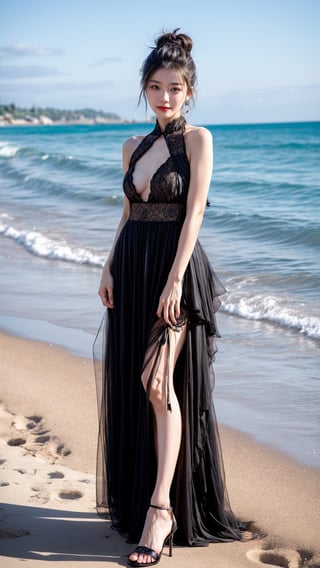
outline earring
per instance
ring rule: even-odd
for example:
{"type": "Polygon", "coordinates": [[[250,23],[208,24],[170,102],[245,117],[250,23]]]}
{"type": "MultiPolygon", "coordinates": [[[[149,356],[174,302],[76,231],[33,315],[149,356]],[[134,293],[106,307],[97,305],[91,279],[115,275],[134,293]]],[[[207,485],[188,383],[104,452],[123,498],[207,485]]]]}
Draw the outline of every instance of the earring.
{"type": "Polygon", "coordinates": [[[188,98],[186,101],[185,99],[184,105],[185,109],[184,110],[185,114],[189,113],[189,106],[190,102],[188,98]]]}

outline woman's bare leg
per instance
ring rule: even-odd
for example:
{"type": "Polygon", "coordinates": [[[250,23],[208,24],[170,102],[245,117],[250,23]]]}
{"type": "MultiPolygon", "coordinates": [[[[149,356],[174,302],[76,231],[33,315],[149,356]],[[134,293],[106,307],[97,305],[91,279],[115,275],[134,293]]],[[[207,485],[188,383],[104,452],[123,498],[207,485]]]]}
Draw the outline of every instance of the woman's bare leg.
{"type": "MultiPolygon", "coordinates": [[[[187,329],[186,323],[179,331],[169,330],[170,350],[167,343],[163,346],[158,367],[149,392],[149,396],[156,422],[157,472],[156,484],[151,499],[151,503],[160,507],[169,508],[170,504],[170,490],[180,449],[181,437],[181,416],[179,404],[173,386],[173,373],[176,362],[185,342],[187,329]],[[169,384],[171,407],[171,412],[167,408],[167,373],[169,369],[169,384]]],[[[163,541],[170,532],[172,525],[172,514],[167,511],[150,508],[148,511],[144,528],[139,545],[151,548],[158,553],[162,550],[163,541]]],[[[139,563],[153,562],[153,558],[149,555],[133,553],[128,558],[139,563]]],[[[150,373],[155,360],[151,360],[144,370],[142,378],[143,383],[146,388],[150,373]]]]}

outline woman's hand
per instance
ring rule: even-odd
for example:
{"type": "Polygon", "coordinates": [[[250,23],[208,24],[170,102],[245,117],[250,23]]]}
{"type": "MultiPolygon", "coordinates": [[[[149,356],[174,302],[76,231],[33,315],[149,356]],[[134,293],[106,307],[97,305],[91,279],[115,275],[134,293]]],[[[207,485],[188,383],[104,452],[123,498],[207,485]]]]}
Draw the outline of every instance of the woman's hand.
{"type": "Polygon", "coordinates": [[[101,299],[102,303],[105,307],[112,308],[114,307],[113,292],[113,278],[111,274],[108,266],[105,266],[102,275],[99,289],[98,293],[101,299]]]}
{"type": "Polygon", "coordinates": [[[177,324],[177,319],[180,315],[180,305],[182,293],[182,280],[175,280],[169,277],[169,278],[160,298],[157,311],[157,315],[160,319],[162,317],[167,324],[171,327],[177,324]]]}

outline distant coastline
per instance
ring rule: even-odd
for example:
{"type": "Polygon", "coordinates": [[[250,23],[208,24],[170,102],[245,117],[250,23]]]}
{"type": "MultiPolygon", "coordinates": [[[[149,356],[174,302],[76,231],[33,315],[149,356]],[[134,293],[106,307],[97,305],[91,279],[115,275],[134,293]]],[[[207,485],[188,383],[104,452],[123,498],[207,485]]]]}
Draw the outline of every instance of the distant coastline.
{"type": "Polygon", "coordinates": [[[18,107],[14,103],[7,105],[0,105],[0,126],[20,125],[24,126],[43,125],[64,125],[68,124],[72,125],[81,124],[85,125],[98,124],[126,124],[136,122],[133,120],[127,120],[112,112],[106,112],[89,108],[85,108],[76,110],[59,109],[52,107],[36,107],[26,108],[18,107]]]}
{"type": "MultiPolygon", "coordinates": [[[[106,112],[89,108],[78,109],[76,110],[60,109],[53,107],[34,107],[29,108],[19,107],[13,104],[0,105],[0,126],[22,126],[45,125],[85,125],[108,124],[133,124],[142,122],[147,123],[155,123],[156,116],[151,116],[141,121],[134,119],[129,119],[121,117],[117,114],[112,112],[106,112]]],[[[320,123],[320,119],[316,120],[306,120],[286,121],[264,122],[214,123],[214,126],[229,128],[248,126],[256,126],[256,127],[268,125],[271,127],[275,125],[294,124],[307,124],[320,123]]],[[[200,123],[206,125],[213,125],[213,123],[207,121],[200,123]]]]}

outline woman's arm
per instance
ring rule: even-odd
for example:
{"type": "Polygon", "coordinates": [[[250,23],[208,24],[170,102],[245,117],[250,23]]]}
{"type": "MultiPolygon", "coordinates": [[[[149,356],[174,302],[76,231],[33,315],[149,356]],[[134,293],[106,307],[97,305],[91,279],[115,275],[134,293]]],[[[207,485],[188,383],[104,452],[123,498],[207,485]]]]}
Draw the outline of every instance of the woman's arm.
{"type": "Polygon", "coordinates": [[[114,308],[113,293],[113,279],[111,274],[110,269],[112,262],[114,250],[116,244],[119,236],[129,216],[130,207],[129,202],[126,196],[124,198],[123,212],[116,232],[111,250],[106,261],[103,269],[99,288],[98,293],[104,306],[110,308],[114,308]]]}
{"type": "MultiPolygon", "coordinates": [[[[110,269],[112,262],[115,247],[119,236],[130,214],[130,204],[128,198],[124,196],[123,210],[122,214],[114,239],[112,247],[104,266],[101,279],[98,293],[104,306],[110,308],[114,308],[113,289],[113,280],[110,269]]],[[[129,164],[131,154],[136,143],[135,139],[129,139],[123,144],[122,155],[124,173],[127,171],[129,164]]]]}
{"type": "Polygon", "coordinates": [[[213,150],[212,137],[209,131],[204,128],[200,128],[189,131],[186,135],[186,145],[187,151],[190,157],[190,183],[187,202],[186,215],[179,239],[176,255],[170,271],[166,285],[161,295],[157,311],[158,317],[162,317],[169,325],[176,323],[176,319],[180,314],[180,304],[182,292],[182,287],[183,277],[196,243],[206,206],[208,193],[211,179],[213,164],[213,150]]]}

